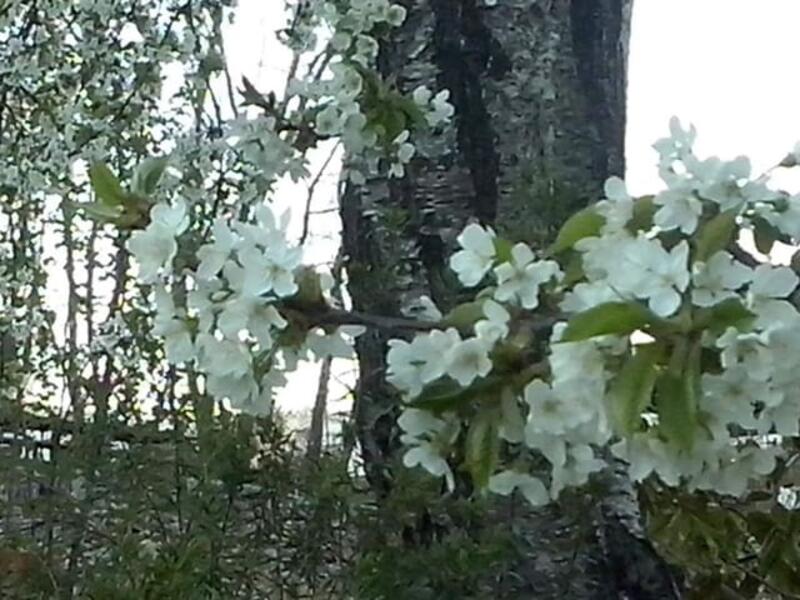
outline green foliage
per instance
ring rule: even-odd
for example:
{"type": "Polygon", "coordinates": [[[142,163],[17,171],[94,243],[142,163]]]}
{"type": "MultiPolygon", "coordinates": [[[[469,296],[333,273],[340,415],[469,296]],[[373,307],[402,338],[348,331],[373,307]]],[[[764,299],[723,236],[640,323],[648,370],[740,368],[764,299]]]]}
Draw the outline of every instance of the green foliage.
{"type": "Polygon", "coordinates": [[[487,573],[500,568],[507,550],[499,540],[472,539],[464,533],[455,532],[428,546],[410,548],[399,545],[386,547],[382,550],[367,554],[359,566],[357,573],[359,587],[357,597],[372,600],[438,600],[442,599],[463,600],[487,600],[494,597],[490,588],[481,582],[487,573]]]}
{"type": "Polygon", "coordinates": [[[127,195],[122,188],[118,179],[106,165],[102,163],[96,163],[90,167],[89,172],[90,181],[93,189],[101,204],[108,207],[117,207],[123,205],[127,195]]]}
{"type": "Polygon", "coordinates": [[[662,358],[663,350],[661,345],[654,343],[637,347],[634,354],[627,359],[626,363],[610,386],[609,399],[617,430],[624,435],[630,435],[639,429],[641,425],[641,413],[649,405],[658,373],[657,368],[658,362],[662,358]]]}
{"type": "Polygon", "coordinates": [[[694,437],[694,429],[696,422],[696,399],[691,392],[685,375],[665,371],[655,383],[656,395],[656,405],[659,417],[659,428],[666,438],[683,449],[688,450],[692,448],[694,437]]]}
{"type": "Polygon", "coordinates": [[[649,533],[660,552],[687,575],[688,599],[725,598],[739,598],[747,600],[800,597],[800,512],[787,510],[778,504],[774,492],[756,493],[741,501],[722,501],[712,494],[688,493],[647,485],[641,491],[649,533]]]}
{"type": "Polygon", "coordinates": [[[609,302],[598,305],[574,316],[570,319],[560,341],[565,342],[574,342],[608,334],[626,334],[644,328],[656,322],[658,318],[638,302],[609,302]]]}
{"type": "Polygon", "coordinates": [[[639,231],[648,231],[652,228],[655,213],[658,207],[655,203],[653,195],[647,195],[636,199],[633,206],[633,216],[626,226],[628,230],[635,234],[639,231]]]}
{"type": "Polygon", "coordinates": [[[655,382],[655,401],[659,417],[659,428],[665,437],[681,449],[690,450],[693,446],[697,421],[697,409],[699,389],[700,359],[700,342],[687,349],[682,343],[674,347],[668,370],[662,372],[655,382]]]}
{"type": "Polygon", "coordinates": [[[485,318],[482,301],[474,301],[460,304],[455,307],[444,316],[441,322],[441,328],[454,327],[460,331],[469,331],[474,325],[478,321],[485,318]]]}
{"type": "Polygon", "coordinates": [[[168,164],[168,158],[164,157],[153,157],[144,160],[137,168],[134,174],[132,186],[132,192],[137,195],[147,197],[153,194],[156,190],[159,182],[168,164]]]}
{"type": "Polygon", "coordinates": [[[497,399],[501,390],[507,383],[505,377],[491,375],[475,381],[469,388],[462,388],[457,382],[449,379],[437,380],[426,386],[422,393],[407,404],[413,407],[428,410],[438,413],[454,410],[464,410],[470,407],[470,402],[474,400],[481,402],[490,402],[497,399]]]}
{"type": "MultiPolygon", "coordinates": [[[[63,591],[72,587],[79,598],[162,599],[211,599],[279,597],[308,598],[339,598],[348,582],[340,576],[351,562],[351,543],[360,510],[345,470],[347,458],[328,453],[316,467],[305,463],[280,423],[222,413],[211,431],[200,439],[158,430],[149,426],[119,428],[115,433],[94,426],[65,446],[57,463],[2,456],[4,483],[20,489],[48,489],[23,505],[23,522],[42,523],[32,536],[6,531],[6,541],[42,561],[37,570],[13,583],[10,599],[42,580],[40,573],[47,573],[50,587],[63,591]],[[101,443],[110,436],[127,439],[127,448],[110,449],[101,443]],[[73,570],[65,568],[74,553],[83,557],[73,570]]],[[[4,513],[14,506],[12,498],[0,504],[4,513]]]]}
{"type": "Polygon", "coordinates": [[[398,471],[398,478],[394,489],[364,524],[361,541],[364,551],[354,568],[353,595],[360,600],[416,600],[422,598],[449,600],[486,600],[497,597],[498,583],[506,578],[514,579],[513,566],[518,557],[511,539],[510,523],[502,516],[492,517],[492,507],[485,501],[442,497],[436,484],[429,478],[419,477],[410,471],[398,471]]]}
{"type": "Polygon", "coordinates": [[[598,234],[605,222],[605,218],[597,213],[594,207],[588,207],[572,215],[562,226],[558,233],[554,242],[549,249],[549,253],[556,254],[572,248],[577,242],[584,238],[594,236],[598,234]]]}
{"type": "Polygon", "coordinates": [[[746,331],[753,322],[755,318],[755,314],[746,308],[738,298],[730,298],[718,303],[709,308],[698,311],[695,324],[697,329],[708,329],[716,334],[720,334],[730,327],[734,327],[742,331],[746,331]]]}
{"type": "Polygon", "coordinates": [[[382,79],[375,73],[367,69],[359,68],[359,72],[364,82],[363,88],[359,100],[367,120],[367,127],[375,133],[383,146],[388,147],[399,134],[408,129],[412,129],[419,126],[425,122],[424,115],[418,105],[410,98],[382,79]]]}
{"type": "Polygon", "coordinates": [[[736,230],[737,211],[732,210],[719,213],[701,227],[695,245],[695,260],[705,261],[717,252],[729,247],[733,239],[733,235],[736,230]]]}
{"type": "Polygon", "coordinates": [[[473,484],[479,489],[485,488],[490,478],[495,472],[500,448],[500,440],[498,433],[500,415],[498,411],[490,410],[482,410],[471,423],[466,437],[465,450],[465,458],[466,466],[471,476],[473,484]]]}
{"type": "Polygon", "coordinates": [[[121,229],[140,228],[146,225],[151,204],[148,197],[153,194],[167,165],[167,158],[148,158],[139,165],[134,174],[131,192],[126,192],[109,167],[103,163],[97,163],[91,166],[89,172],[91,185],[99,201],[91,203],[85,202],[66,202],[69,208],[83,212],[85,216],[100,223],[112,223],[121,229]]]}

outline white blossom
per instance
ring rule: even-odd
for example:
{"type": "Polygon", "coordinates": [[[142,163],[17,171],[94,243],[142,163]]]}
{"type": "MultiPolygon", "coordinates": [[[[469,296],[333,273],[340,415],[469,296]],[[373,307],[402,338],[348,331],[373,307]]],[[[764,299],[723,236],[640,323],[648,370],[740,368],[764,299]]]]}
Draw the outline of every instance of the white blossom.
{"type": "Polygon", "coordinates": [[[607,179],[604,185],[604,189],[606,200],[601,201],[596,204],[596,211],[606,220],[601,231],[605,234],[609,234],[618,232],[623,230],[633,216],[634,201],[628,192],[624,181],[618,177],[614,176],[607,179]]]}
{"type": "Polygon", "coordinates": [[[164,341],[167,359],[171,364],[178,364],[192,360],[195,356],[195,350],[189,327],[185,319],[178,315],[170,294],[163,286],[158,286],[155,290],[155,298],[157,311],[152,331],[154,335],[162,337],[164,341]]]}
{"type": "Polygon", "coordinates": [[[483,304],[483,312],[486,318],[476,322],[474,327],[477,337],[485,340],[490,343],[503,339],[508,336],[509,330],[508,323],[510,319],[510,315],[506,309],[500,304],[492,300],[486,300],[483,304]]]}
{"type": "Polygon", "coordinates": [[[450,268],[456,272],[462,284],[469,287],[476,286],[483,278],[492,266],[496,252],[494,243],[495,233],[489,228],[484,228],[476,224],[470,224],[462,232],[457,239],[462,249],[450,257],[450,268]]]}
{"type": "Polygon", "coordinates": [[[410,302],[400,309],[402,314],[407,317],[414,318],[425,321],[431,321],[433,322],[440,321],[443,317],[442,313],[430,297],[426,295],[423,295],[410,302]]]}
{"type": "Polygon", "coordinates": [[[136,258],[139,265],[139,279],[145,283],[154,283],[162,269],[168,269],[178,250],[178,246],[175,238],[186,230],[188,219],[185,203],[178,201],[174,205],[158,204],[151,209],[150,214],[151,221],[146,229],[134,232],[127,243],[127,248],[136,258]]]}
{"type": "Polygon", "coordinates": [[[584,444],[570,445],[564,465],[553,467],[550,495],[556,500],[565,487],[577,487],[587,483],[590,474],[602,470],[606,464],[603,460],[596,458],[591,447],[584,444]]]}
{"type": "Polygon", "coordinates": [[[340,326],[334,332],[327,333],[319,329],[315,329],[309,332],[306,338],[305,344],[314,354],[317,359],[321,359],[326,357],[341,358],[353,358],[354,354],[353,343],[351,339],[357,337],[365,332],[365,328],[361,326],[349,325],[351,326],[340,326]]]}
{"type": "Polygon", "coordinates": [[[214,242],[204,245],[198,250],[197,255],[200,261],[196,274],[199,279],[207,280],[212,278],[220,272],[229,258],[237,242],[237,238],[229,228],[224,219],[216,219],[213,225],[214,242]]]}
{"type": "Polygon", "coordinates": [[[495,292],[495,299],[506,302],[517,302],[527,309],[533,309],[537,307],[539,302],[539,288],[543,284],[562,275],[557,263],[549,260],[535,261],[535,257],[532,251],[526,244],[518,243],[511,250],[512,260],[501,264],[494,268],[494,272],[497,278],[498,286],[495,292]]]}
{"type": "Polygon", "coordinates": [[[696,138],[696,130],[694,126],[690,125],[688,129],[683,129],[678,118],[674,116],[669,121],[670,137],[659,139],[653,146],[660,155],[660,162],[662,169],[671,166],[674,161],[678,160],[682,160],[691,154],[693,145],[696,138]]]}
{"type": "Polygon", "coordinates": [[[477,378],[486,376],[492,370],[492,362],[489,357],[490,343],[481,338],[471,338],[460,342],[452,346],[445,355],[446,373],[464,387],[468,386],[477,378]]]}
{"type": "Polygon", "coordinates": [[[679,187],[664,191],[655,196],[654,203],[660,206],[654,216],[654,224],[663,230],[668,231],[676,228],[685,234],[692,234],[697,227],[698,221],[702,213],[703,206],[701,201],[694,194],[692,190],[685,187],[679,187]]]}
{"type": "Polygon", "coordinates": [[[419,395],[425,385],[444,375],[446,367],[445,357],[452,347],[460,342],[460,337],[455,329],[451,328],[446,331],[435,330],[425,334],[418,334],[410,343],[403,340],[393,339],[388,342],[389,348],[386,356],[388,369],[387,380],[399,389],[406,392],[413,397],[419,395]]]}
{"type": "Polygon", "coordinates": [[[736,292],[752,279],[753,273],[750,268],[737,261],[728,252],[719,251],[704,263],[695,263],[693,267],[692,282],[693,282],[692,301],[695,305],[704,307],[711,306],[726,299],[736,297],[736,292]]]}
{"type": "Polygon", "coordinates": [[[403,455],[403,462],[406,467],[411,468],[417,466],[421,466],[432,475],[438,477],[444,476],[449,489],[453,490],[455,486],[454,476],[446,459],[441,456],[434,445],[428,442],[422,442],[413,446],[403,455]]]}
{"type": "Polygon", "coordinates": [[[529,503],[533,506],[542,506],[550,502],[550,498],[545,486],[540,479],[534,477],[528,474],[512,470],[506,470],[495,474],[491,477],[488,483],[488,489],[497,494],[505,496],[511,495],[515,489],[518,489],[529,503]]]}
{"type": "Polygon", "coordinates": [[[679,243],[668,252],[658,243],[647,243],[643,241],[636,247],[640,252],[637,256],[629,257],[628,261],[638,265],[643,272],[633,274],[632,287],[638,297],[647,299],[649,308],[656,314],[662,317],[668,317],[675,313],[680,306],[682,300],[681,293],[685,291],[689,283],[690,276],[687,266],[689,251],[688,243],[684,240],[679,243]]]}
{"type": "Polygon", "coordinates": [[[533,433],[563,434],[569,429],[576,426],[591,416],[582,403],[576,401],[575,397],[570,394],[561,394],[559,389],[551,386],[539,379],[535,379],[526,386],[524,391],[525,401],[531,406],[526,429],[533,433]]]}

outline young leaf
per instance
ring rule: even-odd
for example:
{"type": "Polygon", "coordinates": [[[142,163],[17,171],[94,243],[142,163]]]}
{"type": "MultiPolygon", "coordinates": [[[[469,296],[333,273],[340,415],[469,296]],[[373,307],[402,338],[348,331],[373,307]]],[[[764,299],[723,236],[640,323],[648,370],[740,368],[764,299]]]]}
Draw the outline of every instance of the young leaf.
{"type": "Polygon", "coordinates": [[[509,241],[500,237],[496,237],[494,240],[495,254],[497,261],[501,263],[504,262],[512,262],[512,252],[513,244],[509,241]]]}
{"type": "Polygon", "coordinates": [[[463,388],[455,381],[448,379],[441,379],[426,385],[419,396],[407,402],[408,406],[438,413],[449,411],[456,411],[469,405],[470,401],[474,399],[490,401],[496,400],[499,396],[500,391],[507,382],[504,377],[491,375],[473,383],[469,388],[463,388]]]}
{"type": "Polygon", "coordinates": [[[636,353],[628,359],[626,363],[611,385],[609,396],[611,403],[611,411],[619,431],[624,435],[630,435],[639,429],[642,411],[647,407],[650,402],[657,375],[657,363],[662,353],[661,347],[657,344],[649,344],[636,347],[636,353]]]}
{"type": "Polygon", "coordinates": [[[654,322],[658,318],[638,302],[607,302],[599,305],[577,314],[570,319],[560,341],[565,342],[579,341],[606,334],[627,334],[654,322]]]}
{"type": "Polygon", "coordinates": [[[465,457],[468,470],[476,487],[482,489],[488,484],[489,479],[494,472],[498,457],[500,441],[498,434],[498,413],[494,410],[484,410],[472,421],[466,437],[465,457]]]}
{"type": "Polygon", "coordinates": [[[756,248],[760,253],[767,255],[770,253],[774,244],[778,239],[780,234],[776,227],[761,217],[756,216],[752,219],[753,229],[753,235],[756,248]]]}
{"type": "Polygon", "coordinates": [[[409,406],[438,413],[457,409],[464,401],[464,390],[457,382],[444,379],[435,381],[425,386],[421,394],[409,402],[409,406]]]}
{"type": "Polygon", "coordinates": [[[96,163],[90,167],[89,174],[91,185],[95,192],[101,203],[109,207],[119,206],[124,202],[126,195],[117,178],[105,164],[101,163],[96,163]]]}
{"type": "Polygon", "coordinates": [[[631,219],[626,225],[626,229],[635,234],[640,230],[647,231],[651,229],[653,225],[653,220],[657,207],[654,202],[654,196],[648,195],[636,199],[633,206],[633,215],[631,219]]]}
{"type": "Polygon", "coordinates": [[[479,320],[485,318],[483,311],[483,301],[475,301],[460,304],[455,307],[445,315],[441,323],[443,328],[452,327],[464,331],[469,329],[479,320]]]}
{"type": "Polygon", "coordinates": [[[167,157],[154,157],[147,159],[139,165],[134,175],[133,182],[133,191],[137,194],[144,196],[149,196],[155,191],[164,171],[169,163],[167,157]]]}
{"type": "Polygon", "coordinates": [[[583,266],[583,257],[579,252],[575,251],[576,252],[570,252],[562,262],[564,271],[564,277],[560,284],[566,287],[572,286],[585,278],[585,274],[583,266]]]}
{"type": "Polygon", "coordinates": [[[682,377],[666,372],[656,381],[656,402],[659,418],[659,427],[664,435],[681,449],[688,450],[692,448],[694,436],[694,423],[695,419],[682,377]]]}
{"type": "MultiPolygon", "coordinates": [[[[671,369],[663,373],[657,380],[655,385],[656,397],[656,405],[659,417],[659,427],[664,435],[681,449],[686,450],[692,450],[697,422],[697,398],[700,391],[700,354],[702,347],[700,343],[696,342],[689,351],[688,356],[672,356],[683,364],[683,369],[677,373],[671,369]]],[[[676,349],[676,352],[685,352],[685,349],[676,349]]]]}
{"type": "Polygon", "coordinates": [[[729,298],[703,311],[698,323],[701,328],[710,330],[715,333],[722,333],[729,327],[734,327],[742,331],[746,330],[752,323],[756,315],[746,308],[738,298],[729,298]]]}
{"type": "Polygon", "coordinates": [[[114,222],[122,216],[122,211],[117,207],[108,206],[98,202],[93,203],[69,203],[68,206],[77,210],[84,212],[90,219],[105,223],[108,222],[114,222]]]}
{"type": "Polygon", "coordinates": [[[736,226],[737,211],[731,210],[720,213],[707,222],[700,231],[696,243],[696,251],[694,260],[699,261],[705,261],[717,252],[724,249],[729,246],[732,241],[736,226]]]}
{"type": "Polygon", "coordinates": [[[588,207],[571,216],[563,225],[558,233],[555,241],[549,249],[549,254],[556,254],[571,248],[580,240],[584,238],[597,235],[606,220],[600,215],[596,213],[592,207],[588,207]]]}

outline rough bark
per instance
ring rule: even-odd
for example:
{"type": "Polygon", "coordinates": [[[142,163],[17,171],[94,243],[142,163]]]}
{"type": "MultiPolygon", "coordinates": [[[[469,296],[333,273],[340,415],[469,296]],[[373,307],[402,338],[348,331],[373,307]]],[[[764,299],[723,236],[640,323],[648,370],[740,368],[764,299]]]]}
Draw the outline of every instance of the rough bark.
{"type": "MultiPolygon", "coordinates": [[[[449,89],[457,113],[450,127],[421,141],[418,154],[403,181],[372,180],[362,187],[347,186],[341,202],[350,291],[356,310],[395,315],[405,300],[426,292],[444,309],[458,301],[458,287],[445,266],[457,234],[471,218],[493,225],[503,236],[541,247],[570,213],[601,197],[603,180],[624,170],[626,60],[632,0],[500,0],[491,8],[480,0],[405,0],[408,20],[381,49],[379,69],[405,92],[420,86],[449,89]]],[[[674,598],[679,596],[668,569],[651,549],[643,535],[633,486],[612,468],[601,478],[602,498],[594,503],[577,497],[542,511],[519,513],[521,538],[529,558],[520,569],[521,581],[501,597],[572,598],[674,598]]],[[[370,482],[380,491],[391,485],[388,467],[393,450],[397,398],[384,381],[386,340],[378,331],[359,337],[358,350],[361,372],[354,415],[370,482]]]]}

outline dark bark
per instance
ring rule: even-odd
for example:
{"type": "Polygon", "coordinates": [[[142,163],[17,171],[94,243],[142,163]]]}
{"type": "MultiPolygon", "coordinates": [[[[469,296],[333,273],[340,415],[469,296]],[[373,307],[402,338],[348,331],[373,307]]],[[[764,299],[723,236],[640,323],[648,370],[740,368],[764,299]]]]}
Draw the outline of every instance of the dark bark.
{"type": "MultiPolygon", "coordinates": [[[[471,218],[493,225],[503,236],[541,248],[570,214],[601,196],[604,179],[624,172],[626,59],[632,0],[498,0],[496,7],[485,7],[483,0],[405,0],[409,19],[382,48],[378,68],[401,89],[408,92],[420,85],[449,89],[456,112],[452,125],[420,141],[419,152],[402,181],[371,180],[363,187],[347,186],[341,202],[350,291],[356,310],[393,316],[405,301],[426,292],[445,310],[458,301],[460,292],[446,264],[457,234],[471,218]]],[[[507,589],[501,597],[574,598],[679,598],[670,571],[651,549],[643,533],[633,487],[622,474],[610,470],[601,477],[602,498],[575,497],[541,511],[517,511],[520,535],[527,559],[518,571],[521,582],[507,589]]],[[[385,492],[390,486],[389,464],[395,447],[397,398],[385,381],[385,336],[373,331],[358,339],[361,375],[354,414],[368,476],[375,489],[385,492]]],[[[498,518],[506,518],[505,508],[499,507],[498,518]]]]}

